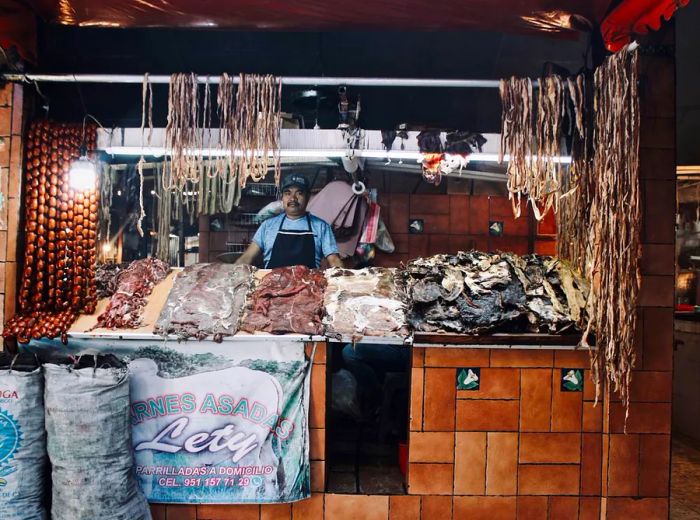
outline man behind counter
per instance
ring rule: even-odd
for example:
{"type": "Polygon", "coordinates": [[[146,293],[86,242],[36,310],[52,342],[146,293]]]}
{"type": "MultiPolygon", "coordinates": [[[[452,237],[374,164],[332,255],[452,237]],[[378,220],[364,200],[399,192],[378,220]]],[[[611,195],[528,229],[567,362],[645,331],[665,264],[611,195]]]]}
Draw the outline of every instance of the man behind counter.
{"type": "Polygon", "coordinates": [[[253,264],[262,252],[263,264],[266,269],[296,265],[304,265],[310,268],[319,268],[322,259],[326,258],[330,267],[343,267],[342,262],[338,254],[337,244],[330,225],[323,220],[306,212],[306,208],[309,201],[310,189],[308,180],[301,175],[291,174],[283,180],[281,188],[284,213],[263,222],[256,232],[250,245],[235,264],[253,264]]]}

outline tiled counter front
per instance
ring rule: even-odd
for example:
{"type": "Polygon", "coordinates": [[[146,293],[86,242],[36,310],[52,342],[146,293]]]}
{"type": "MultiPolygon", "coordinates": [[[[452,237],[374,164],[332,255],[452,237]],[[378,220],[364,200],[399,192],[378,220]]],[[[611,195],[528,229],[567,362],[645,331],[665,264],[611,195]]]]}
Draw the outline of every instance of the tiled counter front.
{"type": "Polygon", "coordinates": [[[340,520],[499,519],[593,519],[604,518],[626,518],[629,511],[638,512],[637,519],[667,518],[669,436],[663,423],[665,410],[670,409],[663,379],[653,372],[642,378],[645,386],[634,389],[636,399],[646,399],[634,405],[627,435],[623,435],[619,403],[594,406],[595,390],[589,379],[588,352],[570,350],[461,348],[413,348],[409,436],[408,496],[373,496],[324,494],[325,468],[325,345],[319,344],[312,374],[311,423],[312,498],[292,505],[246,506],[153,506],[156,519],[179,520],[269,519],[340,520]],[[457,391],[457,373],[465,368],[479,374],[479,389],[457,391]],[[584,380],[583,391],[566,391],[561,378],[570,370],[579,371],[584,380]]]}

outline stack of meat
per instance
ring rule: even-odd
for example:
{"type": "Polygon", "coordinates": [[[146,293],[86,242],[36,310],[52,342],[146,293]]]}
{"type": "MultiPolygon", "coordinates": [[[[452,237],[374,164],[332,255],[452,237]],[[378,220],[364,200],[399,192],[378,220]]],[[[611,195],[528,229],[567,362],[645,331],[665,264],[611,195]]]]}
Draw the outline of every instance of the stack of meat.
{"type": "Polygon", "coordinates": [[[154,286],[166,278],[170,270],[169,264],[154,258],[148,258],[135,261],[119,275],[117,288],[107,308],[98,318],[95,328],[137,328],[141,326],[143,310],[147,302],[147,298],[151,293],[154,286]]]}
{"type": "Polygon", "coordinates": [[[253,293],[249,303],[248,312],[244,318],[241,329],[248,332],[262,331],[275,334],[294,333],[317,335],[323,334],[322,318],[323,314],[323,298],[326,282],[322,272],[302,266],[294,266],[274,269],[261,280],[253,293]]]}
{"type": "Polygon", "coordinates": [[[238,330],[240,318],[245,305],[246,295],[253,279],[252,274],[255,268],[247,265],[236,265],[221,263],[212,264],[196,264],[185,268],[177,277],[155,327],[155,333],[166,336],[175,335],[183,339],[194,337],[201,340],[208,336],[213,336],[215,341],[221,341],[222,337],[235,334],[238,330]]]}
{"type": "Polygon", "coordinates": [[[559,334],[579,330],[586,319],[585,304],[588,287],[584,280],[577,276],[568,265],[555,258],[535,255],[520,257],[513,254],[487,254],[478,252],[460,253],[456,255],[441,255],[417,259],[409,263],[404,273],[412,304],[408,320],[416,331],[479,334],[494,332],[546,333],[559,334]]]}
{"type": "Polygon", "coordinates": [[[335,337],[349,336],[356,340],[364,336],[407,336],[405,293],[396,282],[396,270],[387,268],[367,268],[355,271],[333,268],[325,272],[328,283],[324,298],[327,315],[324,319],[327,335],[335,337]]]}
{"type": "Polygon", "coordinates": [[[95,279],[97,291],[97,298],[100,299],[111,297],[116,292],[118,285],[118,276],[124,271],[128,264],[123,264],[105,263],[98,266],[96,270],[95,279]]]}

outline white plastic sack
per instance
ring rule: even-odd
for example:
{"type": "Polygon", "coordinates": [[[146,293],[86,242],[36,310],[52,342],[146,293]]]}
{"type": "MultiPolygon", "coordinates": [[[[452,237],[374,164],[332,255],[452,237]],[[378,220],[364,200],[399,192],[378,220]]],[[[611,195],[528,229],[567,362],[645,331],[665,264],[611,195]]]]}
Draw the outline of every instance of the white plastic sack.
{"type": "Polygon", "coordinates": [[[11,359],[9,356],[0,363],[0,517],[4,520],[45,520],[46,512],[43,505],[45,474],[47,465],[43,399],[43,375],[40,368],[29,368],[27,372],[18,366],[11,370],[8,366],[11,359]]]}
{"type": "Polygon", "coordinates": [[[134,472],[130,429],[128,376],[126,368],[74,368],[70,366],[45,364],[45,384],[46,429],[48,437],[48,452],[52,467],[53,493],[52,520],[151,520],[150,510],[143,494],[138,487],[134,472]]]}
{"type": "Polygon", "coordinates": [[[345,369],[340,369],[332,375],[331,409],[343,413],[357,419],[361,419],[361,410],[358,398],[357,382],[352,373],[345,369]]]}

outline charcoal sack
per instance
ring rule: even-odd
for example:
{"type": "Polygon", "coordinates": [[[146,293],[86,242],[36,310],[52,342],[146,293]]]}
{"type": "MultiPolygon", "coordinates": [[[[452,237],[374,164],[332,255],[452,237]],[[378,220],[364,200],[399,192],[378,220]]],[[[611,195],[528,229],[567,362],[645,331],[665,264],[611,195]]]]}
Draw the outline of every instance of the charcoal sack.
{"type": "Polygon", "coordinates": [[[16,356],[0,355],[0,517],[4,520],[43,520],[47,518],[44,503],[44,484],[47,467],[44,419],[43,374],[34,357],[29,355],[16,356]]]}
{"type": "Polygon", "coordinates": [[[45,364],[45,387],[46,428],[48,439],[48,454],[51,462],[53,487],[52,520],[150,520],[151,516],[145,497],[138,487],[134,471],[130,429],[128,372],[125,367],[109,361],[94,359],[92,366],[45,364]]]}

